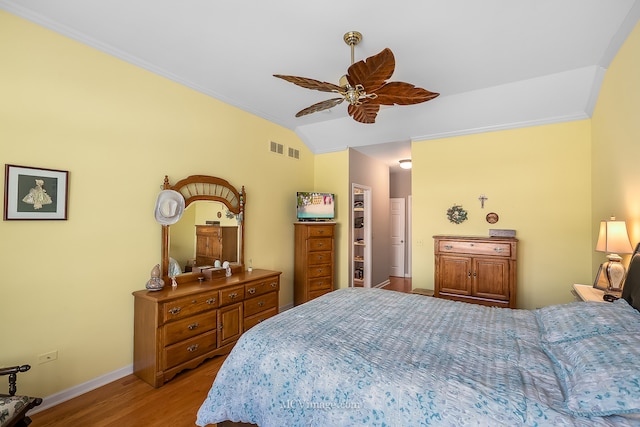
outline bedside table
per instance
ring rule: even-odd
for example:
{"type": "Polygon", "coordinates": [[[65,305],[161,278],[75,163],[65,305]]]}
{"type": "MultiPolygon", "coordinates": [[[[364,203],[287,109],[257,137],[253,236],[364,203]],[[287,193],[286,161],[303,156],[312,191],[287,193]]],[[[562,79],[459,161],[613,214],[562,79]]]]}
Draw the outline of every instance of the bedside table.
{"type": "Polygon", "coordinates": [[[573,288],[572,292],[576,297],[579,301],[596,302],[607,302],[603,299],[604,291],[595,288],[591,285],[573,284],[572,288],[573,288]]]}

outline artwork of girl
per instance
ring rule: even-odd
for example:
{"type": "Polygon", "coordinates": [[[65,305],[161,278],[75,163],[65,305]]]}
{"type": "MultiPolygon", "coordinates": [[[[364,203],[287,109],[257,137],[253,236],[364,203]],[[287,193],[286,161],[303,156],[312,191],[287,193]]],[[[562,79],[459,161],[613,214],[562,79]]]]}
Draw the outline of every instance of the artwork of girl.
{"type": "Polygon", "coordinates": [[[32,204],[35,210],[41,209],[45,205],[53,203],[51,197],[47,194],[45,189],[43,188],[44,180],[40,179],[35,179],[36,187],[30,189],[28,194],[21,200],[24,202],[30,204],[32,204]]]}

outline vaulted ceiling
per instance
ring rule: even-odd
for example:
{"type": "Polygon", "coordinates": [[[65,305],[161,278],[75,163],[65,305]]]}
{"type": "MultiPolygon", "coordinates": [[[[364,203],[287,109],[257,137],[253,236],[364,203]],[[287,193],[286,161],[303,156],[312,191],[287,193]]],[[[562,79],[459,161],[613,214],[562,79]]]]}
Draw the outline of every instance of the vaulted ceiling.
{"type": "Polygon", "coordinates": [[[308,1],[292,0],[172,0],[0,0],[2,9],[295,131],[314,153],[330,152],[352,147],[392,164],[399,158],[408,157],[410,141],[580,119],[590,117],[606,69],[640,17],[640,0],[395,0],[308,1]],[[360,31],[364,38],[355,48],[355,62],[373,55],[388,47],[395,53],[396,69],[391,80],[408,82],[440,94],[438,98],[419,105],[382,107],[374,124],[358,124],[347,115],[346,102],[331,109],[296,118],[295,113],[309,105],[331,98],[332,94],[305,89],[273,77],[273,73],[302,76],[336,84],[351,63],[351,53],[342,36],[349,31],[360,31]]]}

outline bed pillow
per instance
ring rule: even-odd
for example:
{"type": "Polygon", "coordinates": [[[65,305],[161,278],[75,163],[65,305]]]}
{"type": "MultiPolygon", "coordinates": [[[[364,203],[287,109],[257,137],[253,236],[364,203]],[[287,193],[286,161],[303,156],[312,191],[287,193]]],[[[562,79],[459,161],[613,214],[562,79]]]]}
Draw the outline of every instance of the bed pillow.
{"type": "Polygon", "coordinates": [[[563,391],[565,410],[576,416],[602,416],[640,413],[640,334],[619,334],[611,335],[599,335],[573,340],[542,343],[544,349],[552,360],[563,391]]]}
{"type": "Polygon", "coordinates": [[[589,303],[579,302],[545,307],[535,311],[536,318],[540,334],[541,340],[551,343],[570,340],[577,340],[587,337],[621,333],[640,333],[640,313],[631,307],[626,301],[621,299],[611,303],[589,303]]]}

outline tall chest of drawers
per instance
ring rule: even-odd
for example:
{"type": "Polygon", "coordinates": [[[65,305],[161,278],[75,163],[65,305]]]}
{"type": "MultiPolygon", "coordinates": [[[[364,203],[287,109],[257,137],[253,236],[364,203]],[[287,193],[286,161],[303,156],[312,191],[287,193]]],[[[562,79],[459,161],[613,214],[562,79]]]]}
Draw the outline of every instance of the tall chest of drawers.
{"type": "Polygon", "coordinates": [[[183,370],[196,367],[206,359],[228,353],[242,333],[258,323],[278,313],[278,301],[280,272],[256,269],[251,272],[241,272],[228,277],[183,283],[173,290],[170,285],[159,291],[134,291],[134,373],[152,386],[159,387],[183,370]]]}
{"type": "Polygon", "coordinates": [[[294,224],[295,230],[294,288],[294,305],[298,305],[332,291],[334,287],[334,269],[335,223],[322,222],[318,223],[299,222],[294,224]]]}

